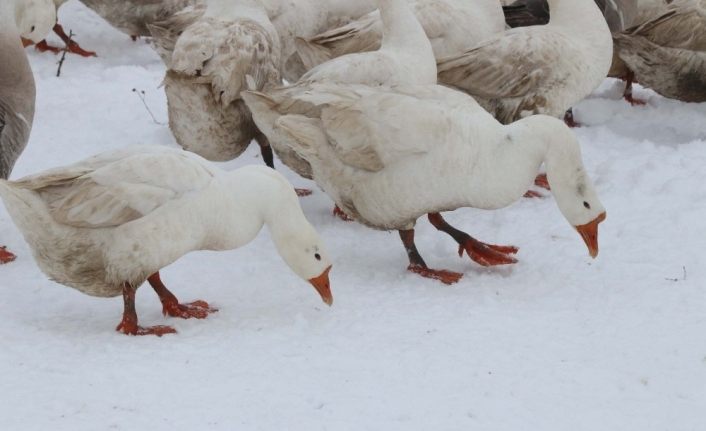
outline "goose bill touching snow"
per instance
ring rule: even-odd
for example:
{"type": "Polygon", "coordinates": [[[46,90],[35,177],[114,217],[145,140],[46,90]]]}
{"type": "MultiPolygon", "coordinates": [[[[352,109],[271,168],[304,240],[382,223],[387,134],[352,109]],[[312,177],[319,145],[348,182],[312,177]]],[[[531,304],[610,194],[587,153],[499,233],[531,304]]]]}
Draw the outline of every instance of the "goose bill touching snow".
{"type": "Polygon", "coordinates": [[[102,154],[72,165],[51,170],[15,181],[0,180],[0,194],[14,222],[22,232],[41,270],[53,280],[92,296],[107,297],[124,296],[124,315],[116,330],[133,335],[175,333],[171,327],[141,328],[138,324],[134,303],[136,289],[147,279],[161,299],[165,316],[204,318],[214,310],[203,300],[181,305],[161,282],[158,271],[192,250],[229,250],[243,246],[255,238],[263,225],[267,225],[278,252],[293,271],[314,286],[325,303],[332,304],[328,274],[332,265],[317,233],[304,216],[293,188],[281,175],[266,167],[251,166],[228,172],[221,171],[199,156],[186,152],[158,147],[135,147],[102,154]]]}
{"type": "Polygon", "coordinates": [[[272,123],[271,129],[290,138],[281,140],[311,165],[314,181],[347,213],[360,222],[373,228],[399,231],[410,262],[409,269],[426,277],[434,278],[450,284],[461,278],[461,274],[429,269],[416,248],[413,229],[416,220],[426,214],[437,229],[450,235],[471,258],[482,265],[514,263],[515,247],[484,244],[448,225],[439,213],[465,207],[496,209],[507,206],[519,199],[533,182],[539,166],[545,164],[552,193],[562,214],[579,232],[593,257],[598,253],[598,224],[605,219],[605,211],[583,166],[579,144],[573,133],[561,120],[541,115],[526,118],[506,126],[501,125],[469,96],[442,86],[402,86],[391,88],[316,83],[302,84],[265,94],[245,91],[242,95],[253,111],[256,122],[272,123]]]}
{"type": "MultiPolygon", "coordinates": [[[[17,159],[25,148],[29,138],[34,116],[36,87],[29,62],[20,42],[21,38],[24,45],[43,39],[50,30],[56,19],[54,6],[51,0],[3,0],[0,6],[0,180],[8,178],[17,159]]],[[[15,260],[16,256],[0,245],[0,265],[15,260]]]]}

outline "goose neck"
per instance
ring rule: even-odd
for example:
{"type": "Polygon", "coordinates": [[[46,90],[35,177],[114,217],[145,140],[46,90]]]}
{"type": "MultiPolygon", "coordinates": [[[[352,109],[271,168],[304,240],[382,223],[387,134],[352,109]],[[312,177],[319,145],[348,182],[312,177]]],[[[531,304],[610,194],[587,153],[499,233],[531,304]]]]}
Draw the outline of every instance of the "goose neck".
{"type": "Polygon", "coordinates": [[[586,27],[597,27],[601,24],[607,28],[607,24],[600,10],[593,0],[548,0],[550,20],[549,23],[553,25],[569,26],[575,29],[586,27]]]}
{"type": "Polygon", "coordinates": [[[406,0],[379,0],[379,6],[380,14],[383,27],[383,47],[393,47],[398,49],[402,47],[409,46],[419,47],[423,38],[428,45],[429,42],[424,31],[406,0]]]}

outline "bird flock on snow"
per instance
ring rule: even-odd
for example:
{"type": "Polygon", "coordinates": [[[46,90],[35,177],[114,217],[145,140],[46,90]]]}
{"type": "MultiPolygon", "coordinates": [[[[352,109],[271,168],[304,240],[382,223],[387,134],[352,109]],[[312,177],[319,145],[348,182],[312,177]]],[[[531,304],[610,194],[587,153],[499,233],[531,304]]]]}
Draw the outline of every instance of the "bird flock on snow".
{"type": "MultiPolygon", "coordinates": [[[[448,284],[457,282],[463,274],[428,267],[415,244],[415,223],[423,216],[438,230],[452,237],[471,259],[482,266],[514,264],[517,247],[484,243],[447,223],[441,213],[464,207],[499,210],[526,196],[533,183],[550,190],[561,213],[578,232],[594,259],[598,253],[598,226],[607,216],[583,163],[571,108],[595,90],[607,76],[625,80],[625,103],[645,104],[631,93],[636,82],[664,96],[686,102],[706,102],[706,0],[123,0],[80,0],[86,6],[133,39],[148,37],[167,68],[164,81],[171,132],[182,150],[156,146],[131,146],[16,180],[8,179],[30,136],[34,116],[35,84],[25,48],[95,57],[57,23],[57,9],[67,0],[3,0],[0,4],[0,194],[10,216],[26,240],[40,269],[53,280],[92,296],[124,298],[124,314],[116,330],[133,335],[172,333],[171,326],[140,327],[135,309],[135,290],[147,280],[160,298],[165,316],[204,318],[216,310],[203,301],[180,303],[161,281],[159,271],[193,250],[233,250],[253,240],[265,224],[282,258],[297,275],[311,283],[326,304],[332,305],[329,275],[333,262],[298,201],[312,191],[295,189],[274,169],[276,159],[304,178],[312,179],[335,203],[334,214],[378,230],[397,230],[413,273],[448,284]],[[265,165],[225,171],[208,162],[238,158],[253,141],[259,146],[265,165]],[[53,29],[66,47],[51,47],[44,38],[53,29]]],[[[10,263],[16,257],[3,247],[0,262],[10,263]]]]}

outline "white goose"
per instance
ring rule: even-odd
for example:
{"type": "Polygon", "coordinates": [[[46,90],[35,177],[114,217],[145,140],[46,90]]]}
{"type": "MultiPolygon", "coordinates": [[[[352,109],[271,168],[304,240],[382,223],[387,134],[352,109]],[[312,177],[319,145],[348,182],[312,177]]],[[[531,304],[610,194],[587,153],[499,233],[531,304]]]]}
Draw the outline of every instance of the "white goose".
{"type": "MultiPolygon", "coordinates": [[[[33,43],[42,40],[51,29],[56,19],[55,10],[51,0],[8,0],[0,3],[0,65],[0,127],[0,179],[8,179],[16,161],[26,146],[29,139],[34,117],[36,88],[31,68],[20,39],[33,43]]],[[[0,264],[12,262],[16,257],[4,248],[0,246],[0,264]]]]}
{"type": "Polygon", "coordinates": [[[438,229],[452,236],[473,260],[484,265],[513,263],[516,248],[483,244],[447,224],[438,212],[465,207],[492,209],[502,208],[518,200],[532,183],[540,164],[545,163],[552,192],[563,215],[579,231],[594,258],[598,254],[597,226],[605,217],[605,211],[583,166],[578,141],[570,129],[559,120],[546,116],[532,116],[504,127],[467,95],[442,86],[401,86],[393,89],[321,83],[295,86],[266,94],[247,91],[243,95],[249,106],[268,105],[271,118],[267,119],[279,133],[288,134],[291,138],[283,141],[311,165],[314,180],[345,212],[360,222],[374,228],[399,230],[410,261],[409,270],[450,284],[461,278],[460,274],[429,269],[415,248],[413,227],[416,219],[425,214],[438,229]]]}
{"type": "MultiPolygon", "coordinates": [[[[625,94],[631,96],[631,84],[633,78],[645,86],[668,98],[697,103],[706,102],[706,0],[661,0],[657,4],[649,2],[641,12],[642,19],[653,16],[645,21],[639,20],[640,24],[614,35],[617,54],[625,63],[628,71],[628,83],[625,94]]],[[[633,103],[642,103],[631,98],[633,103]]]]}
{"type": "Polygon", "coordinates": [[[431,44],[423,28],[406,0],[377,0],[383,27],[383,37],[379,49],[372,52],[354,53],[333,59],[313,68],[302,77],[299,82],[317,82],[326,81],[340,83],[362,83],[370,85],[431,84],[436,83],[436,62],[431,44]]]}
{"type": "MultiPolygon", "coordinates": [[[[504,14],[500,4],[497,0],[479,0],[472,2],[465,0],[413,0],[410,5],[431,43],[435,57],[439,59],[460,53],[488,38],[505,32],[504,14]]],[[[330,30],[309,39],[298,39],[298,52],[306,67],[310,69],[326,61],[346,54],[376,50],[380,48],[383,37],[383,25],[379,11],[374,11],[344,26],[330,30]]]]}
{"type": "Polygon", "coordinates": [[[479,45],[459,55],[440,60],[438,65],[440,82],[460,88],[473,96],[500,121],[506,124],[532,114],[545,114],[561,118],[569,108],[589,94],[603,82],[610,68],[612,57],[612,40],[610,31],[600,11],[593,0],[549,0],[550,20],[547,25],[515,28],[483,42],[479,45]]]}
{"type": "Polygon", "coordinates": [[[219,161],[231,160],[239,156],[249,145],[254,138],[260,146],[263,158],[268,166],[274,167],[272,151],[266,138],[257,131],[248,108],[240,98],[240,92],[246,84],[246,75],[252,77],[252,83],[258,90],[281,83],[278,67],[280,59],[280,49],[278,36],[266,13],[257,0],[209,0],[207,12],[184,31],[178,38],[164,82],[167,97],[170,127],[179,145],[210,160],[219,161]]]}
{"type": "Polygon", "coordinates": [[[0,180],[0,194],[11,216],[30,246],[39,266],[51,279],[89,295],[103,297],[123,296],[125,304],[123,318],[117,329],[132,335],[154,334],[159,335],[175,331],[168,327],[143,328],[138,326],[134,304],[135,290],[147,279],[160,297],[164,313],[178,318],[205,317],[213,310],[203,301],[182,305],[161,282],[158,271],[189,252],[196,250],[227,250],[241,247],[255,238],[263,225],[267,225],[280,255],[297,275],[310,281],[327,304],[332,304],[328,275],[331,264],[317,234],[304,216],[293,188],[282,176],[269,168],[252,166],[229,172],[219,170],[200,157],[187,152],[157,147],[135,147],[102,154],[76,164],[51,170],[16,181],[0,180]]]}

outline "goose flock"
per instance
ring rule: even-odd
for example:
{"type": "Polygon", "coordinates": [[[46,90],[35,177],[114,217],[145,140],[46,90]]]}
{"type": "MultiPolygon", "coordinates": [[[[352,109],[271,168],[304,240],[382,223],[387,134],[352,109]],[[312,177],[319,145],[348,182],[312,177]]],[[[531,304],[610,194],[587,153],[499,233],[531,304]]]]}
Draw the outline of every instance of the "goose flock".
{"type": "MultiPolygon", "coordinates": [[[[95,297],[124,297],[124,312],[117,330],[132,335],[172,333],[171,326],[140,327],[135,307],[135,290],[147,280],[158,295],[166,316],[203,319],[216,310],[204,301],[180,303],[161,281],[160,270],[193,250],[231,250],[248,244],[266,224],[279,254],[295,274],[309,282],[327,305],[333,302],[329,278],[333,259],[301,209],[300,198],[312,191],[295,189],[276,171],[278,162],[315,183],[334,202],[334,214],[377,230],[397,231],[413,273],[448,284],[457,283],[464,274],[428,267],[415,241],[415,223],[425,216],[434,228],[458,242],[458,253],[483,266],[515,264],[518,247],[485,243],[447,223],[441,213],[465,207],[496,210],[520,200],[534,183],[549,189],[559,210],[584,242],[591,257],[598,257],[598,227],[607,214],[584,165],[571,108],[598,88],[608,75],[625,81],[624,99],[635,106],[645,103],[631,95],[636,82],[668,98],[695,103],[706,102],[706,0],[126,0],[80,0],[129,38],[147,37],[165,64],[164,88],[168,105],[169,127],[181,150],[149,145],[127,147],[19,179],[9,180],[13,167],[28,142],[34,116],[36,86],[24,48],[94,57],[102,53],[85,50],[57,23],[57,11],[66,0],[3,0],[0,11],[0,196],[40,268],[50,279],[95,297]],[[237,159],[253,141],[258,145],[265,165],[224,171],[210,162],[237,159]],[[44,39],[52,29],[67,46],[51,48],[44,39]]],[[[10,263],[16,257],[2,246],[0,263],[10,263]]]]}

